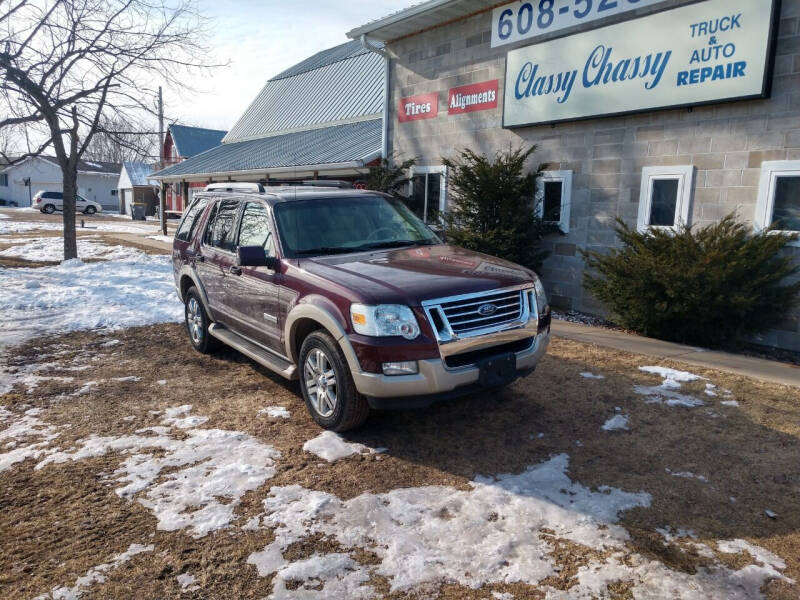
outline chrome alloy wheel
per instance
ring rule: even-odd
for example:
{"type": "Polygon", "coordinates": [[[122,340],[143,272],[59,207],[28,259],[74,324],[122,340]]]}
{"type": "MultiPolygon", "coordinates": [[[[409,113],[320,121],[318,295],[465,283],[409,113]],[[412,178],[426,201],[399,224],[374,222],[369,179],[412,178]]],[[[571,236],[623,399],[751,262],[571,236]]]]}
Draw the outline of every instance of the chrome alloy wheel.
{"type": "Polygon", "coordinates": [[[327,418],[334,414],[337,404],[337,384],[336,375],[328,358],[321,349],[315,348],[307,355],[304,367],[304,380],[309,399],[315,410],[321,417],[327,418]]]}
{"type": "Polygon", "coordinates": [[[197,299],[191,296],[187,305],[187,312],[186,319],[189,332],[193,342],[198,345],[202,342],[204,334],[204,325],[202,313],[200,305],[197,299]]]}

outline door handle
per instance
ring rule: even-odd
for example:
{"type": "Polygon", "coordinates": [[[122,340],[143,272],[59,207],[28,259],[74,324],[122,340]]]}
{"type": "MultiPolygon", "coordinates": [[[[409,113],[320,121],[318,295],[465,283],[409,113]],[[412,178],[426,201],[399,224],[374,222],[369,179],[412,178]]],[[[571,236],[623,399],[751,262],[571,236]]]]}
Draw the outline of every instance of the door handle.
{"type": "Polygon", "coordinates": [[[234,266],[236,265],[230,267],[229,272],[234,275],[238,275],[237,276],[242,274],[242,269],[238,266],[234,266]]]}
{"type": "Polygon", "coordinates": [[[202,263],[205,262],[205,257],[201,254],[197,253],[199,254],[194,255],[194,259],[198,262],[202,263]]]}

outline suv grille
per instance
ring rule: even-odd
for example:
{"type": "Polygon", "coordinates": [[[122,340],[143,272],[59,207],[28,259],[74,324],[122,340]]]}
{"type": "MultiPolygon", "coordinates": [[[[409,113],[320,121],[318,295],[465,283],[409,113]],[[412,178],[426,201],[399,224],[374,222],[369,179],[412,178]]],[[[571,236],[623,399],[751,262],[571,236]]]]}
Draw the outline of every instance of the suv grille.
{"type": "Polygon", "coordinates": [[[453,332],[458,335],[473,330],[499,326],[519,320],[522,314],[522,291],[501,291],[466,300],[449,302],[443,302],[440,307],[453,332]]]}

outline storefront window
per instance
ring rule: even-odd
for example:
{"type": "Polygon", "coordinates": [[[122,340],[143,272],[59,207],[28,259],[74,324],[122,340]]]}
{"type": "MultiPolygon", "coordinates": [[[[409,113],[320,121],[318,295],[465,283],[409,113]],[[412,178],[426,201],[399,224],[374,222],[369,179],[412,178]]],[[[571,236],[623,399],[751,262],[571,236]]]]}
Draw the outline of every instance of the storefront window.
{"type": "Polygon", "coordinates": [[[410,192],[407,204],[414,214],[428,224],[439,224],[446,205],[446,167],[413,167],[410,183],[410,192]]]}
{"type": "Polygon", "coordinates": [[[536,206],[537,213],[543,220],[558,224],[563,233],[569,233],[569,228],[572,182],[572,171],[567,170],[563,171],[545,171],[537,181],[536,206]]]}
{"type": "Polygon", "coordinates": [[[694,166],[649,167],[642,170],[642,178],[638,219],[638,230],[643,231],[654,228],[669,229],[675,230],[682,224],[688,225],[690,220],[691,198],[694,175],[694,166]]]}
{"type": "MultiPolygon", "coordinates": [[[[773,228],[780,231],[793,232],[800,232],[800,161],[771,161],[763,164],[755,221],[757,232],[773,228]]],[[[800,246],[800,241],[796,241],[791,244],[800,246]]]]}

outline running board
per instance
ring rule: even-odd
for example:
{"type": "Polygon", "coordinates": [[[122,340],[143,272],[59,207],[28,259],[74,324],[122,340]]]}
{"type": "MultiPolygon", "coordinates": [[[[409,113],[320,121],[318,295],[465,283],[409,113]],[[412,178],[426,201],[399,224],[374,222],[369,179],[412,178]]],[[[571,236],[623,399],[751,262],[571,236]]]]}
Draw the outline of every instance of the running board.
{"type": "Polygon", "coordinates": [[[215,338],[250,358],[265,367],[290,380],[297,379],[296,366],[285,359],[265,349],[217,323],[214,323],[209,326],[209,333],[215,338]]]}

